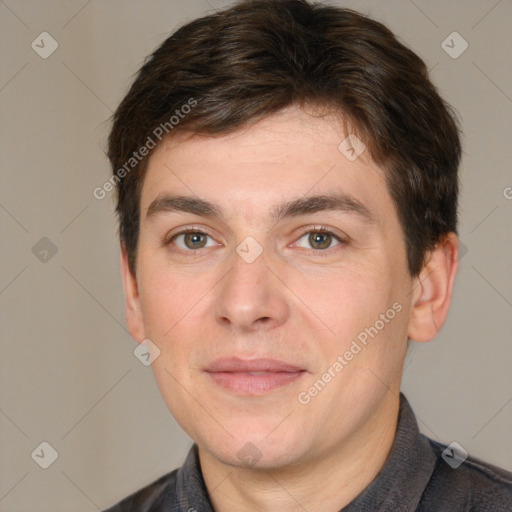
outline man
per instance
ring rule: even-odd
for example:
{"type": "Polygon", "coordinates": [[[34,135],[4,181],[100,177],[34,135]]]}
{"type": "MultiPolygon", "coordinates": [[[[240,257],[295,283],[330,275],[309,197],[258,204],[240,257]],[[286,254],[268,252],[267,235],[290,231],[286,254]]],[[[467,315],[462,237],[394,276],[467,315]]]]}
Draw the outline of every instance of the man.
{"type": "Polygon", "coordinates": [[[148,347],[155,378],[169,410],[194,442],[184,466],[131,495],[109,511],[373,511],[512,511],[512,474],[421,436],[408,400],[399,391],[408,341],[425,342],[434,338],[446,320],[458,263],[457,207],[460,140],[454,117],[429,80],[424,63],[380,24],[352,11],[299,0],[250,0],[188,24],[167,39],[147,61],[116,112],[108,149],[117,187],[127,324],[134,339],[148,347]]]}

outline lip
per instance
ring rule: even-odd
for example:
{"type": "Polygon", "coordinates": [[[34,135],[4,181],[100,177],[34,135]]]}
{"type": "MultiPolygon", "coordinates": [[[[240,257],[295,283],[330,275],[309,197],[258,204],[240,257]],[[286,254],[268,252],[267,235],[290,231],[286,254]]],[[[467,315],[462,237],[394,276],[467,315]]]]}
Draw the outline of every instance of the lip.
{"type": "Polygon", "coordinates": [[[217,360],[206,368],[206,371],[211,373],[218,372],[295,372],[304,370],[305,369],[279,360],[265,358],[251,359],[243,359],[236,357],[231,357],[217,360]]]}
{"type": "Polygon", "coordinates": [[[267,393],[273,390],[284,386],[289,385],[301,377],[306,373],[305,369],[282,361],[264,358],[247,360],[234,357],[220,359],[208,366],[205,371],[213,381],[217,385],[227,390],[239,395],[259,395],[267,393]]]}

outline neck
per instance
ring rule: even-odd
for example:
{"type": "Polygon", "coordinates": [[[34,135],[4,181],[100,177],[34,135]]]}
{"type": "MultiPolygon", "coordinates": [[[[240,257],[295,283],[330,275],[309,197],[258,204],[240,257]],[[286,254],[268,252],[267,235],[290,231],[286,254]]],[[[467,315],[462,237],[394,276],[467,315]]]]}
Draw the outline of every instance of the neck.
{"type": "Polygon", "coordinates": [[[279,510],[281,512],[303,511],[316,512],[338,511],[347,505],[371,483],[382,468],[391,449],[395,436],[398,415],[399,401],[392,393],[388,393],[387,399],[382,402],[378,410],[350,438],[335,442],[327,453],[323,453],[305,462],[299,461],[288,467],[272,469],[245,468],[224,464],[208,452],[199,448],[200,465],[211,502],[216,512],[263,512],[279,510]]]}

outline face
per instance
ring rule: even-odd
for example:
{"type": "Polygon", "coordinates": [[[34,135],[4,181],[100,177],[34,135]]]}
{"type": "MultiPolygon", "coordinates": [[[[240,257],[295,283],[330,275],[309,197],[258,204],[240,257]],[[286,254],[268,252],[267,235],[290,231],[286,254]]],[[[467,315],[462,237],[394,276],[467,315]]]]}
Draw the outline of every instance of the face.
{"type": "Polygon", "coordinates": [[[260,459],[258,465],[269,468],[321,458],[372,424],[382,420],[390,396],[398,394],[413,300],[402,229],[381,170],[370,161],[366,151],[354,160],[351,152],[337,149],[347,136],[336,118],[313,117],[293,107],[236,133],[216,137],[182,136],[165,141],[151,156],[141,195],[141,217],[136,278],[127,312],[129,328],[137,342],[147,337],[161,352],[151,366],[166,404],[180,425],[202,448],[227,464],[240,465],[249,457],[260,459]]]}

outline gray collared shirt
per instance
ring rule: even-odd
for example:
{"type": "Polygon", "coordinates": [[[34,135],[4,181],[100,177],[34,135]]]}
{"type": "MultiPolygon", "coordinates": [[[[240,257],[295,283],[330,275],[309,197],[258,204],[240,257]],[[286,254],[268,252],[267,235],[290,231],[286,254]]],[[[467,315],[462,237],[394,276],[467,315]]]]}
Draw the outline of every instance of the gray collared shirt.
{"type": "MultiPolygon", "coordinates": [[[[470,457],[466,458],[461,464],[462,456],[458,449],[448,448],[443,458],[442,454],[447,447],[421,434],[414,414],[405,396],[401,394],[396,436],[390,453],[377,477],[364,490],[339,512],[512,512],[512,473],[470,457]]],[[[167,474],[123,500],[105,512],[135,511],[140,512],[214,512],[202,475],[198,455],[198,448],[195,443],[190,450],[183,466],[167,474]]]]}

